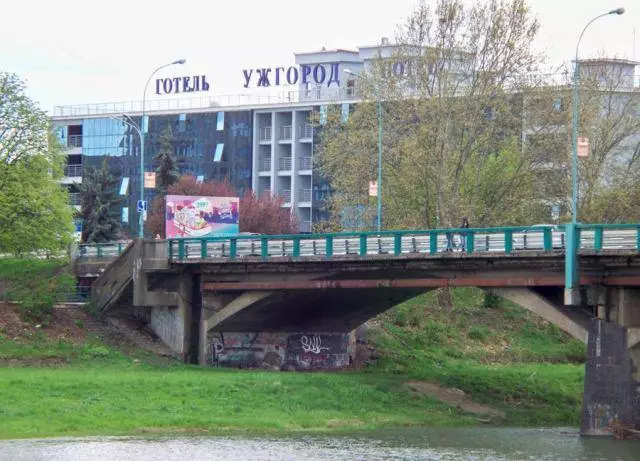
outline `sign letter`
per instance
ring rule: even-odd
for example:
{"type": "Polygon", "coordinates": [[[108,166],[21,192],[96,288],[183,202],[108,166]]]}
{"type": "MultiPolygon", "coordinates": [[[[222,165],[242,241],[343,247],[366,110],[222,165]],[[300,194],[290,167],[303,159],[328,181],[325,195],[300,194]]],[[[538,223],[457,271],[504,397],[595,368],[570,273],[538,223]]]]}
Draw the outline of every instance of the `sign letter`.
{"type": "Polygon", "coordinates": [[[332,82],[334,82],[339,86],[340,86],[339,75],[339,63],[332,63],[331,66],[329,79],[327,84],[327,88],[331,86],[332,82]]]}
{"type": "Polygon", "coordinates": [[[243,73],[245,78],[245,82],[244,87],[246,88],[249,86],[250,78],[252,74],[253,70],[251,69],[247,70],[243,70],[243,73]]]}

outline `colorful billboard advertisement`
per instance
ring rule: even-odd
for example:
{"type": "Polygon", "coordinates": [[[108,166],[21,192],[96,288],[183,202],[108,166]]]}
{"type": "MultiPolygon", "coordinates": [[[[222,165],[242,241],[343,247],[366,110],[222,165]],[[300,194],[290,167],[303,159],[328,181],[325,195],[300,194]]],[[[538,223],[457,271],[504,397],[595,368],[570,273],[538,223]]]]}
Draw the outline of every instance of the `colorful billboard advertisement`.
{"type": "Polygon", "coordinates": [[[234,235],[239,232],[239,197],[213,197],[166,195],[165,228],[166,238],[221,236],[234,235]]]}

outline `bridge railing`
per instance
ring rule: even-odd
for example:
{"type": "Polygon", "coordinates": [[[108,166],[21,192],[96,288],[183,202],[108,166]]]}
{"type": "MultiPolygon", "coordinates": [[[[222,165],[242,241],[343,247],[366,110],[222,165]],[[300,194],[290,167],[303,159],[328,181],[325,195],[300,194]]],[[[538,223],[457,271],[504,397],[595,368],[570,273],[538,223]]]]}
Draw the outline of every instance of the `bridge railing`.
{"type": "Polygon", "coordinates": [[[179,261],[209,259],[233,259],[247,257],[259,257],[263,259],[282,257],[321,257],[328,258],[347,255],[398,255],[414,253],[434,254],[451,252],[480,253],[509,253],[520,250],[550,251],[564,248],[564,234],[561,228],[554,226],[535,226],[529,227],[475,228],[462,229],[458,228],[402,231],[361,232],[325,234],[273,235],[169,239],[169,259],[179,261]]]}
{"type": "Polygon", "coordinates": [[[117,242],[82,244],[78,245],[73,256],[77,258],[114,259],[118,257],[126,248],[129,245],[130,241],[121,241],[117,242]]]}

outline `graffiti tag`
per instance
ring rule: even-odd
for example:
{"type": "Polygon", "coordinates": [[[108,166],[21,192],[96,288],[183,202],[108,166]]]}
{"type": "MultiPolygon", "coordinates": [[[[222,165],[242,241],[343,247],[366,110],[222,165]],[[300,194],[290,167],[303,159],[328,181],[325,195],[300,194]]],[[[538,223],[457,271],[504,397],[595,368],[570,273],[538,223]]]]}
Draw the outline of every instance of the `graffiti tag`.
{"type": "Polygon", "coordinates": [[[321,338],[318,336],[314,336],[310,337],[306,336],[301,336],[301,342],[302,348],[304,352],[310,352],[316,354],[320,354],[324,350],[329,350],[329,347],[322,347],[321,338]]]}

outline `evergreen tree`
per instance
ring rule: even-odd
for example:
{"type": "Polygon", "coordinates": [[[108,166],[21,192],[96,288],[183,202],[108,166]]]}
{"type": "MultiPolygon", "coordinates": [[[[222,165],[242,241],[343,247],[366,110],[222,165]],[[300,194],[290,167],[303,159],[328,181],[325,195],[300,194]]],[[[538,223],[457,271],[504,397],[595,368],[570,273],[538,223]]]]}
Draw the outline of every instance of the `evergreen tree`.
{"type": "Polygon", "coordinates": [[[169,126],[161,133],[160,140],[160,150],[154,159],[158,166],[156,169],[157,175],[156,187],[161,195],[165,195],[168,187],[176,183],[180,177],[178,163],[173,150],[173,133],[171,127],[169,126]]]}
{"type": "Polygon", "coordinates": [[[82,242],[87,243],[98,243],[116,240],[121,236],[120,209],[123,199],[117,195],[117,188],[118,180],[110,172],[105,161],[101,169],[93,168],[88,170],[82,184],[80,185],[81,207],[80,215],[83,219],[82,242]]]}

